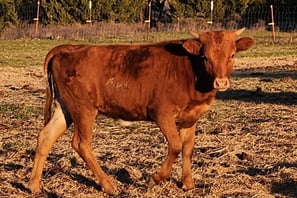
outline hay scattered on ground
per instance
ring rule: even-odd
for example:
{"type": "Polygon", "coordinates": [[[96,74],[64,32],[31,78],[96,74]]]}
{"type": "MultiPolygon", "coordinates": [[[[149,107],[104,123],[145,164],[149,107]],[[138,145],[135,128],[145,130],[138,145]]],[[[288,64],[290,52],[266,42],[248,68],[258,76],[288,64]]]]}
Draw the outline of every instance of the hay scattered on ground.
{"type": "MultiPolygon", "coordinates": [[[[232,79],[232,86],[230,90],[218,94],[217,101],[211,110],[202,116],[197,127],[194,153],[193,158],[193,176],[195,180],[195,189],[189,192],[183,192],[181,188],[181,158],[176,161],[171,178],[147,192],[147,182],[152,174],[159,168],[167,153],[167,143],[155,124],[146,122],[136,122],[130,127],[120,127],[117,121],[99,116],[94,126],[93,148],[98,160],[103,168],[112,178],[117,185],[119,192],[119,197],[297,197],[297,191],[297,69],[296,56],[288,59],[278,59],[262,61],[242,59],[238,60],[238,65],[232,79]]],[[[0,91],[0,187],[0,197],[31,197],[27,186],[31,171],[37,135],[43,125],[44,81],[42,68],[23,68],[0,67],[1,78],[0,91]]],[[[54,197],[106,197],[91,172],[70,146],[72,135],[71,128],[55,145],[51,152],[45,165],[42,180],[44,192],[41,196],[54,197]]]]}

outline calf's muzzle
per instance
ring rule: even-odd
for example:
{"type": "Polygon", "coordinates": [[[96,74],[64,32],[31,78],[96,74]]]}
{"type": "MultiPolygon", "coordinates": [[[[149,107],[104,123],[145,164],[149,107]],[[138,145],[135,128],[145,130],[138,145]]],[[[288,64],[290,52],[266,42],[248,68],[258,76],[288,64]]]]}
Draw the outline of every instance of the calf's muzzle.
{"type": "Polygon", "coordinates": [[[230,85],[230,82],[228,78],[226,77],[224,78],[217,78],[215,79],[213,84],[214,88],[220,91],[224,91],[228,89],[230,85]]]}

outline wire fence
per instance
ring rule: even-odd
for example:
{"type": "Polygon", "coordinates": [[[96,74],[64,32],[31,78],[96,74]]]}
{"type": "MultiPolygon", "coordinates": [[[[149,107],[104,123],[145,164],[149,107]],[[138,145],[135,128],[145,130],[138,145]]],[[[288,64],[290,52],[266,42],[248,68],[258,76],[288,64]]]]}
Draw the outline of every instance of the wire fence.
{"type": "MultiPolygon", "coordinates": [[[[157,13],[152,12],[151,22],[155,20],[154,25],[146,23],[137,23],[129,24],[110,22],[109,23],[92,21],[94,23],[87,23],[83,24],[77,23],[66,25],[46,25],[36,23],[36,12],[37,6],[22,8],[23,15],[22,22],[17,26],[7,25],[1,34],[1,39],[37,38],[44,39],[77,39],[75,40],[95,39],[103,42],[107,40],[110,42],[117,42],[124,39],[127,42],[154,42],[159,41],[158,33],[169,33],[173,37],[177,37],[184,33],[195,31],[217,30],[221,29],[234,30],[245,26],[253,35],[257,35],[264,42],[293,43],[297,43],[297,6],[274,6],[272,11],[271,7],[249,8],[244,15],[235,14],[231,14],[223,19],[217,20],[213,16],[210,24],[209,17],[190,19],[181,19],[177,21],[168,23],[164,22],[158,22],[156,15],[163,17],[159,12],[157,13]],[[271,14],[274,10],[274,15],[271,14]]],[[[39,16],[39,21],[42,21],[43,16],[39,16]]]]}

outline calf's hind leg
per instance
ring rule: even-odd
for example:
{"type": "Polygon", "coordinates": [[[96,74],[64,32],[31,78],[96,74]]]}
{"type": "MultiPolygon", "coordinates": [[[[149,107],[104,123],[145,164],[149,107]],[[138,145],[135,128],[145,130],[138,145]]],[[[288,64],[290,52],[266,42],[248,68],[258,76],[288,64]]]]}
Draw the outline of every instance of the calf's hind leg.
{"type": "Polygon", "coordinates": [[[54,101],[54,113],[52,117],[45,127],[40,131],[38,135],[38,139],[35,156],[34,163],[30,179],[29,187],[32,193],[38,193],[41,191],[40,187],[40,183],[42,172],[42,170],[49,152],[53,145],[60,136],[66,131],[67,127],[65,118],[60,105],[57,101],[54,101]]]}
{"type": "Polygon", "coordinates": [[[99,181],[101,185],[103,191],[109,194],[115,194],[116,190],[109,178],[101,168],[98,163],[93,153],[92,146],[91,148],[92,132],[92,128],[97,112],[97,110],[91,110],[80,107],[80,113],[75,117],[74,118],[74,134],[72,142],[72,146],[74,149],[82,158],[83,159],[99,181]],[[81,110],[84,109],[83,111],[81,110]]]}

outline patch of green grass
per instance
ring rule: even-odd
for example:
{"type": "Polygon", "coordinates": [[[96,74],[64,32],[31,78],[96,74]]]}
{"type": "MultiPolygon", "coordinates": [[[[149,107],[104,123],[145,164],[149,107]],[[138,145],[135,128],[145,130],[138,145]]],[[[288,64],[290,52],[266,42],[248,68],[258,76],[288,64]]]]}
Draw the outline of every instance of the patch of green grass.
{"type": "Polygon", "coordinates": [[[296,55],[297,47],[296,43],[297,37],[297,32],[276,32],[275,42],[274,40],[273,42],[272,32],[268,31],[263,31],[247,30],[240,36],[245,36],[252,37],[254,40],[254,45],[249,50],[241,52],[236,56],[239,57],[273,57],[284,57],[292,55],[296,55]]]}
{"type": "Polygon", "coordinates": [[[67,43],[67,41],[63,41],[41,40],[6,40],[4,41],[0,41],[0,66],[24,67],[35,66],[42,66],[43,64],[44,59],[49,50],[55,46],[60,44],[67,43]]]}
{"type": "MultiPolygon", "coordinates": [[[[135,35],[119,35],[95,39],[83,40],[11,40],[0,40],[0,66],[24,67],[35,66],[42,67],[44,59],[49,50],[58,45],[69,43],[74,44],[104,44],[127,43],[134,43],[157,42],[167,40],[172,40],[184,38],[191,38],[191,35],[187,32],[170,32],[166,33],[162,32],[152,32],[147,35],[146,33],[135,35]]],[[[255,43],[250,50],[239,53],[237,57],[275,57],[273,56],[284,57],[290,55],[296,55],[297,46],[289,41],[297,38],[297,35],[288,33],[277,33],[277,42],[273,44],[270,32],[265,32],[247,31],[241,36],[250,36],[255,39],[255,43]],[[285,43],[281,41],[286,40],[285,43]]]]}
{"type": "Polygon", "coordinates": [[[4,104],[0,104],[0,115],[5,116],[5,115],[9,115],[11,119],[16,119],[27,120],[32,118],[33,117],[37,117],[43,113],[43,107],[31,106],[26,106],[22,104],[16,104],[6,103],[2,103],[4,104]]]}
{"type": "Polygon", "coordinates": [[[3,149],[8,150],[17,150],[20,146],[21,145],[22,145],[20,141],[20,140],[15,139],[13,140],[8,140],[10,141],[4,144],[3,145],[3,149]]]}
{"type": "Polygon", "coordinates": [[[297,46],[294,44],[285,44],[287,45],[279,44],[259,44],[255,43],[249,50],[241,52],[236,55],[238,57],[269,57],[281,57],[292,56],[296,56],[297,46]]]}

